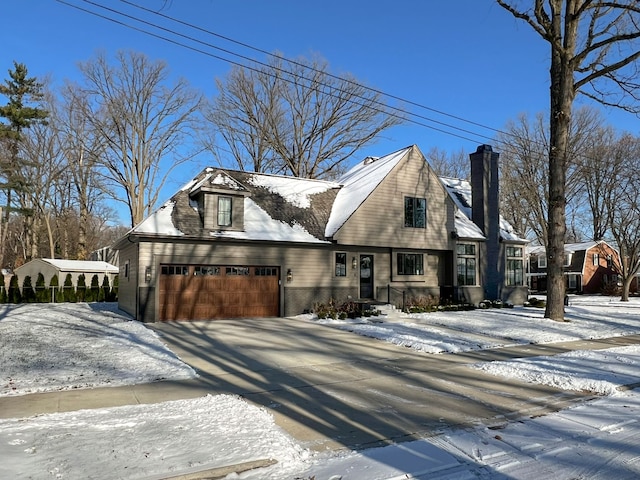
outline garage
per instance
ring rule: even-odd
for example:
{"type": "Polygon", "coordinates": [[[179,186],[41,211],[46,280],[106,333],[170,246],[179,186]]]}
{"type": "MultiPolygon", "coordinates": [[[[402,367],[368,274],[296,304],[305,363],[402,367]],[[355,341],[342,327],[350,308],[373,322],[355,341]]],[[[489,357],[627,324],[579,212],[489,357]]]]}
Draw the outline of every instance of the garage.
{"type": "Polygon", "coordinates": [[[185,320],[201,320],[231,318],[271,317],[279,316],[279,287],[280,271],[279,267],[269,266],[206,265],[160,265],[160,283],[159,287],[160,321],[185,320]]]}

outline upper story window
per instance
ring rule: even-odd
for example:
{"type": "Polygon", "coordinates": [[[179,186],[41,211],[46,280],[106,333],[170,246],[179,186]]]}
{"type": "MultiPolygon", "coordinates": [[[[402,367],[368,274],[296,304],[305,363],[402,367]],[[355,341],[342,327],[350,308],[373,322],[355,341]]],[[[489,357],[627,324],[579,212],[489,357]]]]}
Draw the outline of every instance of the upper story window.
{"type": "Polygon", "coordinates": [[[458,285],[476,285],[476,244],[459,244],[456,251],[457,255],[457,269],[458,285]]]}
{"type": "Polygon", "coordinates": [[[540,254],[538,257],[538,268],[546,268],[547,266],[547,261],[546,254],[540,254]]]}
{"type": "Polygon", "coordinates": [[[593,265],[595,266],[599,266],[600,261],[598,253],[594,253],[593,256],[593,265]]]}
{"type": "Polygon", "coordinates": [[[404,199],[404,227],[421,228],[426,228],[426,198],[406,197],[404,199]]]}
{"type": "Polygon", "coordinates": [[[343,277],[346,276],[347,266],[347,254],[343,252],[337,252],[335,255],[335,276],[343,277]]]}
{"type": "Polygon", "coordinates": [[[524,284],[523,248],[515,246],[506,246],[506,262],[505,285],[510,286],[519,286],[524,284]]]}
{"type": "Polygon", "coordinates": [[[608,269],[612,269],[613,267],[613,259],[612,255],[607,255],[606,260],[608,269]]]}
{"type": "Polygon", "coordinates": [[[424,261],[423,254],[403,253],[398,253],[397,258],[397,263],[398,275],[424,275],[424,261]]]}
{"type": "Polygon", "coordinates": [[[220,196],[218,199],[218,210],[217,214],[218,218],[218,226],[231,226],[232,222],[232,198],[228,197],[220,196]]]}

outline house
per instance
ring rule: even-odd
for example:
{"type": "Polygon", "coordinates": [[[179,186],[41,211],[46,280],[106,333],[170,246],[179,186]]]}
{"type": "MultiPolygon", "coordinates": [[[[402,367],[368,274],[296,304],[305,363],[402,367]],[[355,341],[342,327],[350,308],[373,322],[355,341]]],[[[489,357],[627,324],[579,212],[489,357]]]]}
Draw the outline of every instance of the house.
{"type": "Polygon", "coordinates": [[[87,261],[40,258],[29,261],[21,266],[16,268],[14,273],[17,277],[19,287],[22,288],[25,276],[30,276],[32,285],[35,286],[39,272],[43,274],[45,285],[48,287],[53,276],[57,274],[59,285],[62,286],[68,274],[71,274],[71,278],[74,286],[77,285],[78,278],[81,274],[85,274],[86,284],[89,287],[93,275],[98,275],[99,281],[101,286],[105,274],[107,276],[111,285],[113,285],[113,279],[118,273],[118,267],[103,261],[87,261]]]}
{"type": "MultiPolygon", "coordinates": [[[[567,292],[575,293],[598,294],[603,293],[609,286],[618,284],[618,276],[619,256],[618,251],[604,241],[590,241],[588,242],[566,244],[564,248],[565,257],[564,268],[567,292]]],[[[532,246],[527,248],[528,283],[532,292],[546,292],[546,276],[547,260],[544,246],[532,246]]]]}
{"type": "Polygon", "coordinates": [[[524,280],[524,248],[526,244],[498,215],[498,154],[484,144],[471,157],[472,183],[438,178],[417,146],[411,146],[382,157],[366,157],[336,182],[305,179],[213,168],[207,168],[113,246],[120,253],[119,307],[141,321],[155,321],[294,315],[311,310],[316,302],[355,300],[398,303],[403,297],[426,295],[477,304],[487,298],[522,303],[528,295],[524,280]]]}

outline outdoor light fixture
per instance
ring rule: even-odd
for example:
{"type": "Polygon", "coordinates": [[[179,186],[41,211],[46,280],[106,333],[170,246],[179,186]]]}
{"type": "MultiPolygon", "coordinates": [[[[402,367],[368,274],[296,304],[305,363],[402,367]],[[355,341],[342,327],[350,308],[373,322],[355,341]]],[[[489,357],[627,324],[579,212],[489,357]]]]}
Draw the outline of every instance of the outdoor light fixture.
{"type": "Polygon", "coordinates": [[[147,266],[145,270],[145,279],[146,283],[149,283],[151,280],[151,267],[149,266],[147,266]]]}
{"type": "Polygon", "coordinates": [[[357,259],[356,257],[352,257],[352,269],[354,269],[354,271],[357,267],[357,259]]]}
{"type": "Polygon", "coordinates": [[[293,277],[292,270],[290,269],[288,269],[286,275],[287,282],[291,282],[293,277]]]}

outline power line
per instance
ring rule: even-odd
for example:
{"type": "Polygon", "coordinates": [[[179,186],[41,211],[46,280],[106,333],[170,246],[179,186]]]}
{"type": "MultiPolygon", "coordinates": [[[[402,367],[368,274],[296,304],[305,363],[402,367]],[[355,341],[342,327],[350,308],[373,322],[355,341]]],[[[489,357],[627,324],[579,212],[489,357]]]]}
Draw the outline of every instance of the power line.
{"type": "MultiPolygon", "coordinates": [[[[57,2],[119,25],[207,56],[244,68],[260,73],[270,74],[244,64],[209,52],[124,22],[88,9],[70,3],[64,0],[56,0],[57,2]]],[[[124,13],[89,0],[82,0],[83,2],[146,25],[223,52],[271,69],[275,69],[292,76],[307,81],[311,80],[295,73],[277,68],[254,59],[175,31],[124,13]]],[[[421,115],[375,101],[386,109],[391,109],[401,113],[396,115],[387,110],[377,109],[378,112],[385,113],[395,117],[403,119],[417,125],[468,141],[477,143],[477,140],[414,120],[404,117],[408,115],[484,139],[495,140],[491,137],[421,115]]],[[[379,90],[374,89],[326,72],[321,72],[328,76],[357,86],[375,93],[428,109],[428,107],[387,94],[379,90]]],[[[314,68],[282,57],[287,62],[312,70],[314,68]]],[[[260,52],[266,53],[265,51],[247,45],[240,42],[235,43],[242,45],[260,52]]],[[[195,28],[216,36],[218,35],[195,26],[195,28]]],[[[321,85],[335,90],[340,90],[335,87],[320,83],[321,85]]],[[[492,130],[508,135],[508,133],[493,129],[492,130]]],[[[179,23],[187,23],[177,20],[173,20],[179,23]]],[[[454,115],[444,114],[451,117],[456,118],[454,115]]],[[[172,18],[161,14],[160,15],[170,19],[172,18]]],[[[482,126],[490,130],[491,127],[482,126]]]]}

